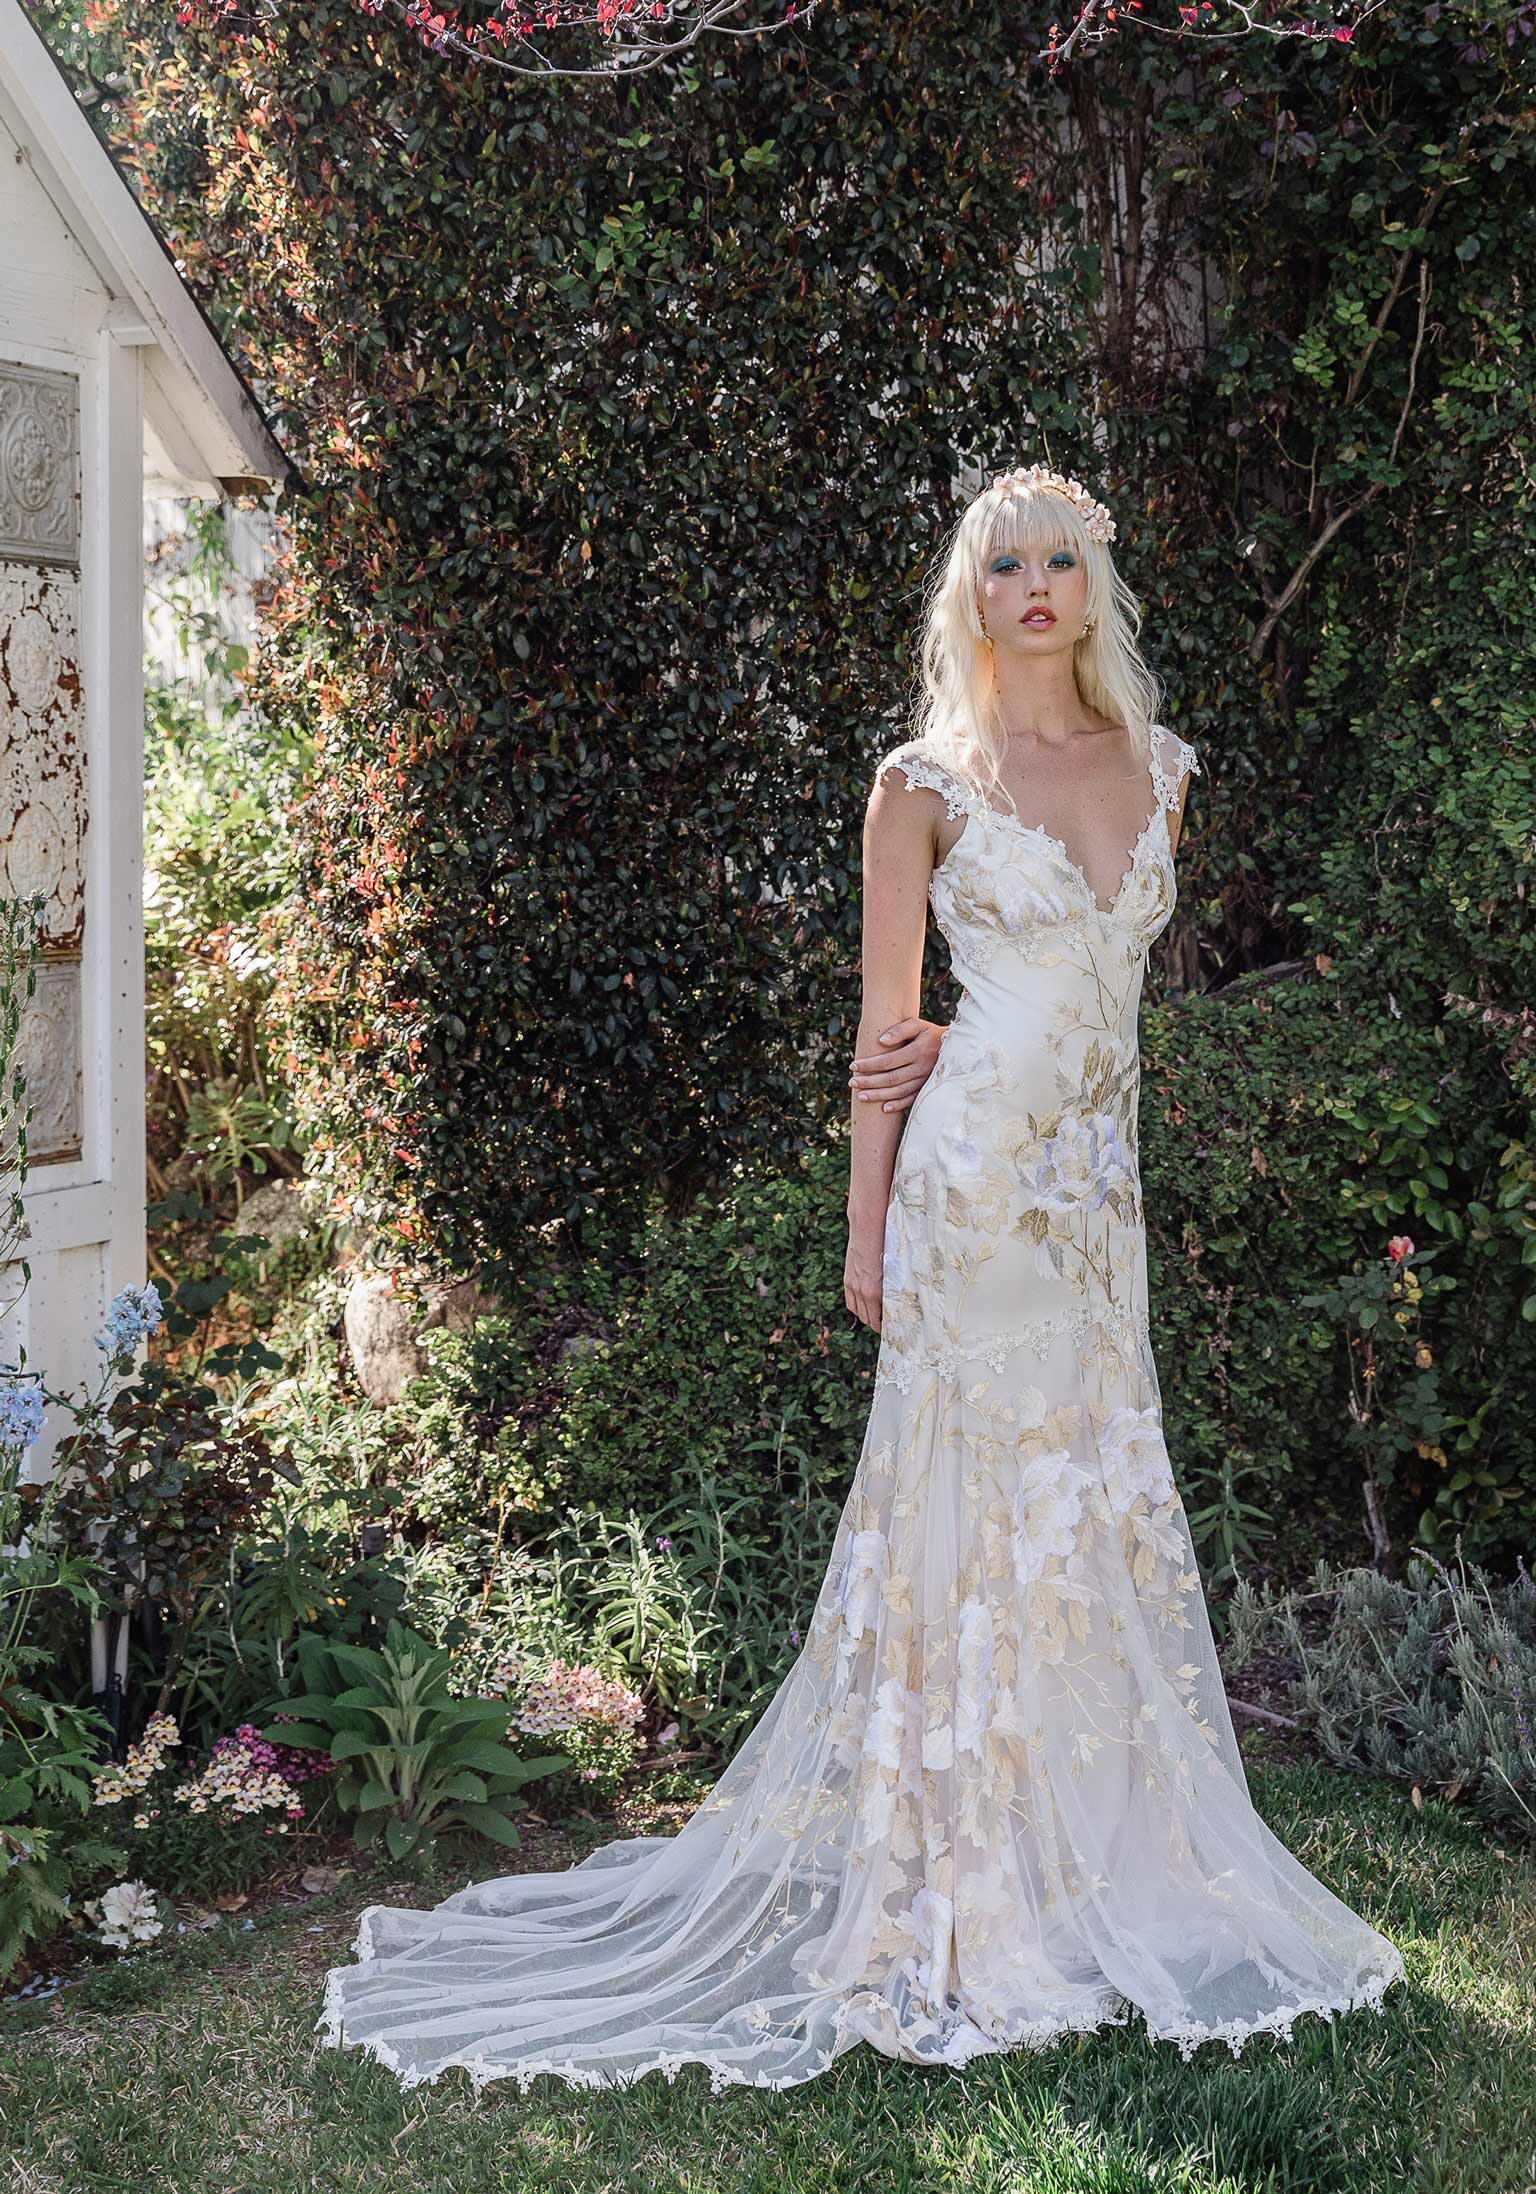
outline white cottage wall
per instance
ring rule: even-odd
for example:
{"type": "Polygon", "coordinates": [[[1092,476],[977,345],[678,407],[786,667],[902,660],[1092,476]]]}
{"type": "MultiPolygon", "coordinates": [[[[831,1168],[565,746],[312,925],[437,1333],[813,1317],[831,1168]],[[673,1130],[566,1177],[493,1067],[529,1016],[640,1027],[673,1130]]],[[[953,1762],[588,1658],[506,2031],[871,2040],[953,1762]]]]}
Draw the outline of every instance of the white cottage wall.
{"type": "MultiPolygon", "coordinates": [[[[31,1283],[17,1295],[17,1273],[6,1275],[9,1307],[0,1322],[0,1361],[24,1360],[52,1386],[75,1390],[100,1376],[95,1337],[112,1294],[144,1279],[145,1206],[142,927],[142,315],[110,292],[33,171],[28,145],[0,120],[0,770],[0,855],[11,894],[42,888],[49,897],[38,996],[24,1026],[23,1057],[39,1110],[25,1191],[31,1283]],[[59,398],[77,405],[73,442],[59,435],[59,398]]],[[[31,1472],[46,1475],[62,1426],[62,1413],[52,1409],[31,1472]]]]}

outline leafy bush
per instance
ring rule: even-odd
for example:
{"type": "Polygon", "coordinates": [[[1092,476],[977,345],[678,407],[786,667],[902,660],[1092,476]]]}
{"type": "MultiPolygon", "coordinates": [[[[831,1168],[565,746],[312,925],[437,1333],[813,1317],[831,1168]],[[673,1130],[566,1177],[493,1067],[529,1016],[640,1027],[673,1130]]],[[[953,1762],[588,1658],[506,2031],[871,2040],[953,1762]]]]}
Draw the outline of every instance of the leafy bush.
{"type": "Polygon", "coordinates": [[[470,1335],[428,1334],[429,1372],[411,1389],[416,1428],[405,1519],[445,1533],[504,1510],[518,1535],[542,1544],[568,1507],[653,1516],[693,1479],[702,1456],[722,1489],[744,1497],[737,1523],[772,1545],[786,1493],[804,1474],[824,1489],[847,1481],[868,1409],[875,1340],[849,1320],[841,1296],[847,1157],[834,1145],[781,1170],[741,1176],[724,1192],[673,1218],[655,1201],[637,1238],[624,1234],[610,1252],[598,1243],[570,1276],[582,1316],[565,1303],[520,1306],[517,1321],[483,1318],[470,1335]],[[534,1337],[549,1330],[553,1348],[534,1337]]]}
{"type": "Polygon", "coordinates": [[[1388,1240],[1411,1237],[1416,1264],[1433,1268],[1432,1396],[1411,1350],[1394,1393],[1389,1438],[1404,1434],[1378,1506],[1387,1544],[1447,1544],[1459,1533],[1473,1559],[1512,1561],[1536,1528],[1536,1426],[1527,1399],[1536,1378],[1536,1328],[1520,1316],[1527,1285],[1517,1244],[1527,1160],[1484,1097],[1480,1062],[1436,1031],[1356,1015],[1335,969],[1302,965],[1285,980],[1150,1005],[1142,1011],[1142,1149],[1153,1339],[1175,1463],[1191,1509],[1211,1508],[1202,1553],[1219,1548],[1223,1504],[1237,1497],[1266,1513],[1244,1529],[1239,1559],[1296,1579],[1319,1554],[1344,1567],[1362,1554],[1362,1453],[1351,1412],[1354,1314],[1343,1298],[1364,1273],[1385,1277],[1388,1240]]]}
{"type": "Polygon", "coordinates": [[[520,1758],[504,1742],[509,1716],[504,1700],[459,1698],[450,1688],[451,1655],[414,1635],[399,1621],[391,1623],[382,1650],[304,1635],[297,1643],[298,1669],[307,1689],[286,1701],[284,1719],[270,1721],[262,1733],[273,1741],[326,1750],[339,1770],[334,1794],[342,1811],[355,1815],[354,1841],[366,1846],[382,1835],[391,1857],[400,1858],[434,1835],[462,1826],[510,1848],[520,1841],[511,1814],[523,1808],[522,1787],[566,1764],[561,1756],[520,1758]]]}
{"type": "Polygon", "coordinates": [[[543,1665],[511,1661],[496,1670],[491,1688],[510,1703],[509,1734],[559,1742],[567,1763],[572,1786],[586,1785],[583,1796],[615,1797],[638,1753],[638,1729],[645,1712],[643,1699],[625,1683],[589,1665],[556,1660],[543,1665]]]}
{"type": "Polygon", "coordinates": [[[1286,1675],[1288,1701],[1330,1759],[1341,1765],[1385,1775],[1468,1804],[1500,1832],[1536,1837],[1536,1585],[1522,1563],[1515,1580],[1499,1586],[1458,1554],[1454,1571],[1429,1553],[1416,1553],[1399,1579],[1366,1568],[1338,1571],[1320,1561],[1307,1588],[1259,1589],[1245,1581],[1233,1596],[1224,1661],[1229,1671],[1241,1670],[1261,1655],[1278,1656],[1286,1675]]]}
{"type": "MultiPolygon", "coordinates": [[[[1343,1332],[1349,1387],[1345,1441],[1361,1472],[1364,1506],[1376,1566],[1387,1568],[1395,1552],[1387,1518],[1388,1506],[1405,1473],[1416,1472],[1421,1483],[1426,1462],[1446,1470],[1449,1461],[1440,1440],[1447,1424],[1439,1393],[1439,1372],[1424,1322],[1425,1306],[1457,1283],[1424,1272],[1437,1252],[1416,1256],[1412,1238],[1401,1234],[1388,1242],[1385,1256],[1323,1291],[1301,1297],[1299,1308],[1320,1310],[1343,1332]]],[[[1419,1517],[1420,1534],[1432,1541],[1438,1534],[1438,1518],[1428,1509],[1419,1517]]],[[[1474,1483],[1474,1473],[1463,1470],[1447,1481],[1447,1493],[1456,1494],[1474,1483]]],[[[1489,1473],[1481,1473],[1480,1483],[1494,1489],[1499,1482],[1489,1473]]]]}
{"type": "Polygon", "coordinates": [[[23,1824],[0,1823],[0,1983],[13,1974],[32,1945],[69,1917],[74,1890],[94,1873],[115,1869],[126,1861],[123,1849],[95,1837],[84,1835],[63,1811],[55,1808],[48,1819],[34,1818],[23,1824]]]}
{"type": "Polygon", "coordinates": [[[698,1734],[729,1751],[759,1717],[792,1662],[829,1558],[843,1497],[812,1482],[803,1454],[795,1477],[790,1453],[770,1535],[762,1537],[764,1505],[754,1488],[734,1492],[724,1456],[695,1467],[693,1483],[645,1520],[633,1513],[613,1518],[591,1509],[569,1512],[550,1543],[547,1591],[564,1607],[597,1657],[623,1670],[659,1712],[678,1716],[698,1734]]]}
{"type": "MultiPolygon", "coordinates": [[[[259,1516],[281,1468],[262,1425],[229,1394],[284,1363],[258,1340],[212,1344],[210,1316],[234,1283],[226,1277],[180,1280],[165,1301],[156,1288],[124,1292],[110,1311],[106,1341],[115,1389],[108,1403],[71,1404],[78,1422],[46,1487],[22,1488],[32,1534],[90,1561],[103,1605],[119,1623],[148,1601],[166,1609],[172,1618],[157,1710],[164,1711],[183,1653],[208,1606],[235,1538],[259,1516]],[[163,1326],[169,1340],[193,1344],[185,1356],[168,1361],[147,1359],[129,1376],[138,1342],[163,1326]]],[[[109,1639],[108,1666],[115,1663],[115,1635],[109,1639]]]]}

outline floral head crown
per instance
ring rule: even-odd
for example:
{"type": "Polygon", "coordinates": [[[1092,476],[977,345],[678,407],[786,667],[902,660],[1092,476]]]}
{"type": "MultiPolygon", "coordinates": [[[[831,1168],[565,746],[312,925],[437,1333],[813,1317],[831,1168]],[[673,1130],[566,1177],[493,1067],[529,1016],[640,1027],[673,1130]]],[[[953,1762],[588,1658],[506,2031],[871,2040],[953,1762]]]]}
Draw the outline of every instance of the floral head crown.
{"type": "Polygon", "coordinates": [[[1008,495],[1034,488],[1042,487],[1063,495],[1080,509],[1089,538],[1107,545],[1116,538],[1116,525],[1108,510],[1078,481],[1038,464],[994,476],[990,486],[1008,495]]]}

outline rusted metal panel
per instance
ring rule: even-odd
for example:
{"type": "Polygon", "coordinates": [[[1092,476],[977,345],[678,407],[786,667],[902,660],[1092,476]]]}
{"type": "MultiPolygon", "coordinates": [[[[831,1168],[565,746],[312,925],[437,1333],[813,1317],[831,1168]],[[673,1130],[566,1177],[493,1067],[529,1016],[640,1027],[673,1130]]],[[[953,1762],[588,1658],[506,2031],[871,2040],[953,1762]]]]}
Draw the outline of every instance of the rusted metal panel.
{"type": "Polygon", "coordinates": [[[61,1163],[81,1157],[83,1128],[83,978],[88,761],[81,675],[79,548],[79,397],[75,377],[0,360],[0,888],[9,896],[43,895],[37,991],[23,1018],[18,1052],[34,1114],[28,1130],[30,1165],[61,1163]]]}
{"type": "Polygon", "coordinates": [[[79,953],[83,945],[86,806],[86,757],[80,669],[79,582],[74,574],[0,563],[0,854],[8,896],[44,893],[43,953],[79,953]]]}

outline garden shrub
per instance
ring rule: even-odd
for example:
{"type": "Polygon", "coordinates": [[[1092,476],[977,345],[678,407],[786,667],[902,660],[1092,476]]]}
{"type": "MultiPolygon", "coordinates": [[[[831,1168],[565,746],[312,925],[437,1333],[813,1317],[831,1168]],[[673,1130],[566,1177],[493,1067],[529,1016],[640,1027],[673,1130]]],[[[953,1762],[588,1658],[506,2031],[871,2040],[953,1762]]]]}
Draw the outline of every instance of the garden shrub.
{"type": "Polygon", "coordinates": [[[129,1871],[161,1892],[205,1898],[245,1890],[273,1870],[273,1840],[308,1825],[323,1806],[332,1763],[324,1752],[266,1741],[249,1723],[218,1739],[205,1760],[169,1759],[183,1744],[175,1718],[156,1712],[120,1763],[107,1763],[94,1777],[93,1806],[128,1846],[129,1871]]]}
{"type": "Polygon", "coordinates": [[[512,1849],[520,1842],[513,1815],[525,1809],[522,1788],[564,1765],[561,1754],[531,1755],[507,1745],[507,1705],[501,1697],[469,1697],[452,1690],[452,1655],[394,1620],[377,1649],[305,1633],[296,1643],[296,1680],[305,1687],[277,1702],[262,1733],[271,1743],[326,1751],[337,1770],[331,1792],[340,1811],[353,1817],[354,1843],[365,1847],[382,1838],[391,1858],[401,1858],[438,1835],[465,1829],[512,1849]]]}
{"type": "Polygon", "coordinates": [[[1387,1776],[1467,1804],[1501,1833],[1536,1839],[1536,1583],[1523,1565],[1512,1582],[1497,1584],[1458,1554],[1454,1570],[1429,1553],[1416,1553],[1398,1578],[1361,1568],[1339,1571],[1320,1561],[1306,1588],[1258,1589],[1245,1581],[1233,1598],[1224,1662],[1235,1673],[1260,1655],[1280,1656],[1288,1671],[1288,1702],[1334,1763],[1387,1776]]]}
{"type": "MultiPolygon", "coordinates": [[[[297,719],[278,727],[255,710],[247,684],[248,649],[228,636],[224,591],[234,572],[226,515],[218,505],[193,503],[182,533],[159,541],[149,584],[175,635],[179,660],[195,666],[195,679],[151,668],[145,695],[145,1019],[147,1142],[151,1181],[161,1188],[194,1188],[210,1198],[253,1176],[297,1174],[289,1083],[270,1006],[281,948],[283,906],[292,885],[286,812],[312,760],[307,730],[297,719]]],[[[178,1238],[173,1262],[187,1257],[178,1238]]],[[[164,1224],[180,1234],[177,1215],[164,1224]]]]}
{"type": "Polygon", "coordinates": [[[665,1507],[647,1516],[606,1516],[590,1507],[568,1513],[550,1548],[549,1589],[602,1656],[610,1657],[640,1685],[662,1719],[675,1714],[711,1744],[730,1752],[760,1717],[794,1660],[831,1555],[842,1495],[811,1484],[802,1464],[798,1482],[781,1486],[768,1531],[757,1529],[763,1508],[750,1492],[732,1492],[728,1477],[712,1470],[707,1452],[696,1460],[693,1483],[679,1487],[665,1507]]]}
{"type": "Polygon", "coordinates": [[[1426,1313],[1444,1423],[1441,1459],[1419,1455],[1399,1477],[1389,1519],[1391,1541],[1438,1543],[1461,1531],[1471,1555],[1506,1559],[1529,1544],[1536,1519],[1536,1433],[1528,1406],[1536,1329],[1522,1319],[1523,1270],[1494,1214],[1510,1169],[1506,1124],[1486,1107],[1485,1053],[1453,1024],[1360,1022],[1336,973],[1324,965],[1260,988],[1151,1006],[1143,1012],[1142,1147],[1155,1356],[1168,1403],[1172,1454],[1197,1496],[1235,1462],[1267,1519],[1247,1551],[1293,1576],[1319,1553],[1354,1561],[1365,1539],[1361,1477],[1348,1435],[1348,1331],[1302,1300],[1381,1260],[1395,1235],[1437,1252],[1436,1275],[1455,1287],[1426,1313]]]}
{"type": "Polygon", "coordinates": [[[846,1153],[835,1145],[801,1158],[790,1171],[747,1175],[675,1218],[654,1201],[637,1241],[627,1235],[613,1257],[597,1252],[574,1270],[567,1285],[590,1288],[581,1333],[560,1303],[553,1312],[565,1340],[552,1352],[502,1318],[481,1320],[472,1334],[429,1333],[430,1371],[411,1391],[419,1444],[411,1458],[410,1509],[434,1530],[452,1529],[505,1505],[517,1537],[539,1539],[569,1505],[646,1514],[667,1504],[706,1450],[723,1488],[753,1503],[752,1534],[769,1543],[776,1506],[804,1458],[811,1484],[827,1489],[846,1482],[868,1408],[875,1336],[851,1323],[842,1298],[846,1153]]]}
{"type": "MultiPolygon", "coordinates": [[[[688,1478],[659,1509],[605,1513],[591,1504],[570,1508],[532,1544],[510,1537],[505,1514],[492,1530],[470,1524],[399,1554],[405,1605],[419,1632],[451,1650],[458,1688],[505,1692],[511,1670],[523,1679],[574,1666],[632,1685],[651,1719],[656,1742],[669,1723],[727,1752],[755,1720],[795,1656],[802,1623],[825,1573],[842,1502],[839,1492],[813,1490],[805,1481],[803,1454],[774,1506],[772,1529],[762,1530],[763,1501],[751,1490],[733,1491],[727,1471],[702,1449],[688,1478]]],[[[610,1784],[625,1732],[608,1728],[590,1731],[610,1784]]],[[[555,1778],[550,1792],[558,1805],[570,1778],[555,1778]]]]}

